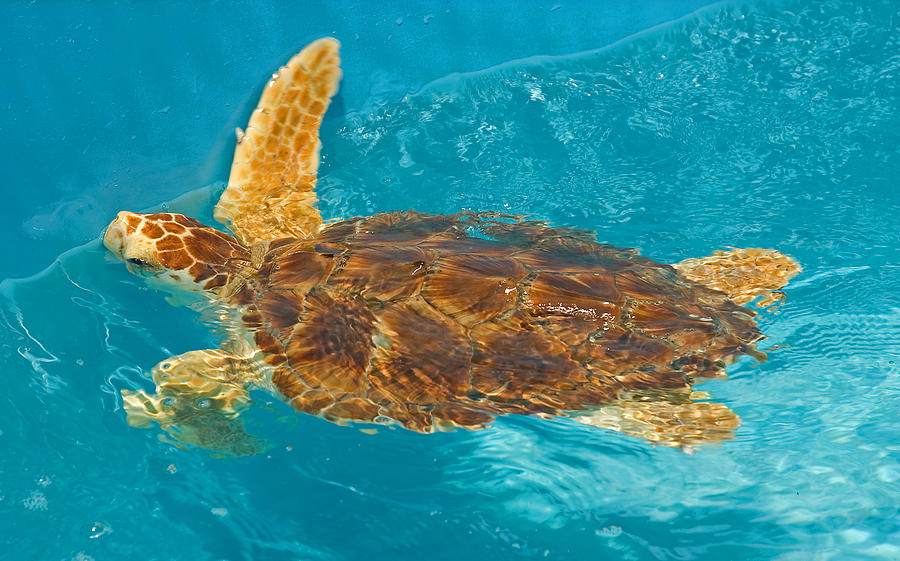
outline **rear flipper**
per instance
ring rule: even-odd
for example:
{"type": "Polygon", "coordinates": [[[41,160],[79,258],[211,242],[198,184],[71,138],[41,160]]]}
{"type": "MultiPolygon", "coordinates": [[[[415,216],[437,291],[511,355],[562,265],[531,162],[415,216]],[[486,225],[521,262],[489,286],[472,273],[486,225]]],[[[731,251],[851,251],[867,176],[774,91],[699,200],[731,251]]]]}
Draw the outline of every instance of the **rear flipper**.
{"type": "Polygon", "coordinates": [[[618,402],[591,410],[572,414],[573,419],[584,424],[617,431],[660,445],[680,448],[690,454],[696,446],[713,444],[732,439],[736,428],[741,424],[740,418],[724,404],[693,400],[709,397],[703,392],[691,392],[688,396],[677,393],[663,396],[633,395],[618,402]]]}
{"type": "Polygon", "coordinates": [[[122,390],[128,425],[149,428],[155,421],[176,444],[189,444],[227,455],[251,455],[263,451],[266,447],[264,440],[248,434],[239,415],[251,402],[241,374],[247,369],[247,359],[233,357],[219,350],[202,350],[186,353],[163,361],[152,370],[152,378],[156,385],[156,393],[122,390]]]}
{"type": "Polygon", "coordinates": [[[738,249],[731,247],[728,251],[718,250],[708,257],[687,259],[674,265],[681,273],[691,280],[724,293],[736,304],[745,305],[760,296],[757,307],[766,307],[783,300],[784,294],[779,291],[792,278],[802,270],[799,264],[792,258],[776,250],[753,248],[738,249]]]}

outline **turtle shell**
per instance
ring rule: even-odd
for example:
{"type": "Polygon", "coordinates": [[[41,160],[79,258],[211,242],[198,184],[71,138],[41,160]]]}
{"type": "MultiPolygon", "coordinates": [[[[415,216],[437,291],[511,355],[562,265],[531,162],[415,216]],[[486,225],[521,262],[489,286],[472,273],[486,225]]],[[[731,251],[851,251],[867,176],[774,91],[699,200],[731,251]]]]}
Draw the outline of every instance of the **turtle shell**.
{"type": "Polygon", "coordinates": [[[589,232],[484,214],[430,215],[409,212],[380,214],[330,224],[315,239],[271,241],[259,271],[234,297],[245,308],[244,321],[275,371],[273,382],[295,408],[333,420],[397,422],[412,430],[427,432],[446,426],[481,427],[497,414],[513,413],[554,415],[613,402],[625,394],[687,391],[696,377],[717,377],[725,365],[744,353],[755,353],[753,343],[763,337],[753,322],[754,313],[729,301],[724,295],[684,278],[673,268],[638,255],[636,251],[598,243],[589,232]]]}

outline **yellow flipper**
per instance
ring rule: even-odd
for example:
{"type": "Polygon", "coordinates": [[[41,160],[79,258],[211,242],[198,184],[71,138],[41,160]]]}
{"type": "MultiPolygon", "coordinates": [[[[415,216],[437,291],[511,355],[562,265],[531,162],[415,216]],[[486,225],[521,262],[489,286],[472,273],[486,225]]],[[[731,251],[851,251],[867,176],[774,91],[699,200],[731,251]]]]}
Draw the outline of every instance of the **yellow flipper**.
{"type": "Polygon", "coordinates": [[[705,392],[694,391],[687,394],[672,393],[667,395],[623,396],[621,401],[573,415],[574,420],[584,424],[621,432],[660,445],[678,448],[691,454],[698,446],[715,444],[733,439],[735,430],[741,423],[739,416],[723,404],[696,400],[710,398],[705,392]]]}
{"type": "Polygon", "coordinates": [[[338,40],[324,38],[311,43],[275,73],[266,86],[245,132],[240,132],[228,184],[214,211],[214,218],[229,227],[236,236],[247,245],[284,237],[308,237],[317,232],[323,221],[316,205],[315,185],[319,159],[319,126],[341,77],[338,40]]]}
{"type": "Polygon", "coordinates": [[[802,270],[799,264],[792,258],[776,250],[753,248],[739,249],[731,247],[728,251],[718,250],[708,257],[686,259],[673,266],[689,279],[726,294],[731,300],[740,305],[744,305],[761,296],[761,300],[756,304],[760,307],[766,307],[783,299],[784,295],[779,291],[788,281],[802,270]]]}

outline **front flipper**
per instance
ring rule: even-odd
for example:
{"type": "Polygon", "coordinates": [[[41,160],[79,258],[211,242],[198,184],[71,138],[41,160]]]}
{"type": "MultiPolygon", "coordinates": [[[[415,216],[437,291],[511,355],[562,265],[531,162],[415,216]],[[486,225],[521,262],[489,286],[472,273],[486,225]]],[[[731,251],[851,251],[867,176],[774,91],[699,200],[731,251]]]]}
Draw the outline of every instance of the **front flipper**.
{"type": "Polygon", "coordinates": [[[240,132],[228,185],[214,211],[214,218],[224,224],[246,245],[284,237],[306,238],[316,233],[322,224],[321,216],[316,206],[317,198],[314,190],[319,160],[319,126],[341,77],[338,40],[324,38],[311,43],[275,73],[267,85],[245,131],[240,132]]]}
{"type": "Polygon", "coordinates": [[[741,423],[740,418],[724,404],[694,400],[709,398],[705,393],[695,391],[690,393],[674,392],[657,395],[633,395],[615,403],[572,415],[573,419],[581,423],[616,431],[660,445],[679,448],[688,453],[692,452],[696,446],[713,444],[734,438],[734,431],[741,423]]]}
{"type": "Polygon", "coordinates": [[[128,424],[137,427],[150,427],[154,422],[178,443],[194,445],[225,455],[251,455],[263,451],[266,447],[262,440],[247,433],[239,415],[250,403],[245,381],[253,365],[249,359],[232,356],[220,350],[199,350],[186,353],[161,362],[151,370],[157,393],[151,395],[143,391],[122,391],[128,424]]]}

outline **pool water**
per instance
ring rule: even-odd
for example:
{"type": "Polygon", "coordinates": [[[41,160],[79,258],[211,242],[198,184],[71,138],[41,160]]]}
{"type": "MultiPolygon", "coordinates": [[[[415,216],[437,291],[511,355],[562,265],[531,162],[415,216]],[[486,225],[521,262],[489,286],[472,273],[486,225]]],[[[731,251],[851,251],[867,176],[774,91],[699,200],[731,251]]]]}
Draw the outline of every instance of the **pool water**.
{"type": "MultiPolygon", "coordinates": [[[[563,56],[517,60],[470,74],[451,74],[412,94],[330,115],[323,126],[319,192],[326,218],[412,208],[422,211],[499,210],[594,230],[602,241],[635,248],[660,262],[673,262],[728,246],[777,248],[798,260],[805,270],[787,286],[787,304],[758,318],[772,352],[762,365],[746,358],[729,368],[730,378],[699,386],[743,417],[735,440],[687,454],[573,422],[513,416],[498,419],[490,430],[423,435],[384,427],[372,434],[296,413],[272,396],[257,392],[247,418],[272,446],[263,455],[223,459],[161,441],[158,431],[127,427],[119,391],[151,387],[148,370],[166,356],[216,346],[222,334],[188,309],[173,307],[110,258],[97,240],[69,251],[39,275],[0,283],[2,347],[8,360],[0,408],[0,557],[12,559],[475,559],[900,559],[900,50],[900,2],[839,0],[718,5],[602,49],[563,56]]],[[[162,206],[211,222],[211,208],[224,185],[219,182],[191,192],[162,206]]]]}

